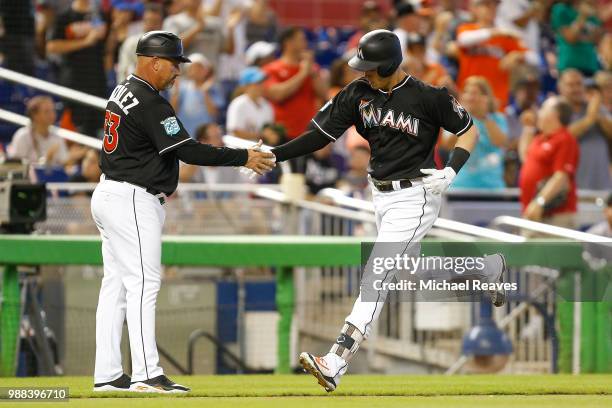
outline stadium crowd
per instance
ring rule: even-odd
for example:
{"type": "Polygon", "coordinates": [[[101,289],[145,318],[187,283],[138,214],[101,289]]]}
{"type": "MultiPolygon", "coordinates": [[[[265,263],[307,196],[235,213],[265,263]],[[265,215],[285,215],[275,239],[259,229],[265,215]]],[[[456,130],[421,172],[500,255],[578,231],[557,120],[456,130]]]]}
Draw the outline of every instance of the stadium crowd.
{"type": "MultiPolygon", "coordinates": [[[[447,87],[472,115],[481,136],[476,149],[452,188],[495,189],[519,186],[525,217],[571,227],[571,215],[576,212],[576,189],[610,190],[612,143],[612,2],[589,0],[444,0],[362,1],[359,19],[350,27],[303,28],[283,25],[269,0],[39,0],[1,3],[3,66],[105,98],[116,84],[126,78],[134,68],[136,43],[143,32],[162,29],[172,31],[181,37],[191,62],[166,96],[191,135],[199,140],[221,145],[224,132],[274,146],[301,135],[318,109],[358,75],[345,64],[355,51],[361,34],[374,29],[389,28],[399,36],[405,55],[403,70],[431,85],[447,87]],[[535,198],[545,189],[557,191],[557,200],[541,206],[535,198]]],[[[93,156],[80,146],[68,146],[48,128],[57,121],[60,126],[101,138],[103,120],[98,110],[70,102],[55,103],[49,97],[33,96],[28,89],[2,84],[2,105],[27,113],[33,125],[20,129],[0,128],[0,143],[8,156],[67,166],[76,181],[95,179],[96,174],[81,174],[93,156]]],[[[311,194],[334,185],[360,198],[368,195],[367,169],[369,153],[368,143],[352,127],[338,142],[293,163],[293,170],[304,173],[311,194]]],[[[233,173],[183,166],[181,181],[214,182],[246,182],[233,173]]],[[[455,143],[454,136],[442,132],[435,157],[440,166],[455,143]]],[[[262,179],[266,182],[278,181],[277,171],[262,179]]]]}

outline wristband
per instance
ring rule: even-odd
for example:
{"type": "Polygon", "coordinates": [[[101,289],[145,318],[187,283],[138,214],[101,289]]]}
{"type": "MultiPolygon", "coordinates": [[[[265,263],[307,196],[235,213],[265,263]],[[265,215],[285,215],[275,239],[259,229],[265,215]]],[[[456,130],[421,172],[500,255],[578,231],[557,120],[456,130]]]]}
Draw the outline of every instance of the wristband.
{"type": "Polygon", "coordinates": [[[458,174],[463,165],[466,163],[470,156],[470,152],[460,147],[455,147],[452,151],[449,161],[447,162],[447,166],[452,168],[456,174],[458,174]]]}

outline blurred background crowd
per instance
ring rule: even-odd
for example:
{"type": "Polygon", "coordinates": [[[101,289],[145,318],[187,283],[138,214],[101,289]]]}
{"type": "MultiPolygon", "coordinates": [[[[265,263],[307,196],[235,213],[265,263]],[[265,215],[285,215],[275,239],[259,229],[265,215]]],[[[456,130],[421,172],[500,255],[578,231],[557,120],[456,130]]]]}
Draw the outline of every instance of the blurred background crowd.
{"type": "MultiPolygon", "coordinates": [[[[452,188],[493,190],[519,186],[525,217],[570,226],[563,217],[576,211],[575,189],[610,190],[612,138],[612,2],[603,0],[402,0],[329,0],[0,0],[2,66],[103,98],[133,71],[137,39],[145,31],[164,29],[180,35],[192,64],[185,64],[182,77],[165,94],[193,138],[219,146],[225,133],[274,146],[301,135],[318,108],[360,74],[346,66],[364,32],[385,27],[398,34],[405,54],[403,70],[430,85],[447,87],[472,115],[481,135],[478,146],[452,188]],[[546,214],[530,204],[537,193],[554,173],[562,173],[563,200],[546,214]]],[[[101,137],[103,117],[98,110],[46,96],[25,87],[0,81],[0,106],[30,117],[33,125],[19,129],[4,123],[0,124],[0,149],[5,155],[60,167],[59,179],[96,182],[99,177],[96,152],[77,145],[68,145],[49,129],[54,124],[95,137],[101,137]]],[[[333,185],[361,199],[368,196],[367,168],[370,148],[353,127],[336,143],[291,164],[294,171],[304,173],[311,195],[333,185]]],[[[249,181],[233,170],[184,166],[181,170],[182,182],[232,183],[249,181]]],[[[435,155],[438,165],[445,163],[455,137],[442,131],[435,155]]],[[[273,172],[258,182],[278,182],[279,173],[273,172]]]]}

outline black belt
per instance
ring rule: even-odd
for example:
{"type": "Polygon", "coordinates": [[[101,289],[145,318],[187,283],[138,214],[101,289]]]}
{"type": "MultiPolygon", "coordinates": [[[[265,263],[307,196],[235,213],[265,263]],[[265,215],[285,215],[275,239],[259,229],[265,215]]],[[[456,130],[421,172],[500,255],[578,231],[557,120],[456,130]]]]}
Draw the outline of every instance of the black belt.
{"type": "Polygon", "coordinates": [[[121,180],[105,175],[105,179],[108,180],[119,182],[125,182],[145,189],[147,193],[154,195],[159,200],[162,205],[166,202],[164,196],[159,195],[164,193],[160,191],[149,187],[142,186],[138,184],[132,182],[124,181],[126,180],[121,180]]]}
{"type": "MultiPolygon", "coordinates": [[[[393,181],[384,181],[378,180],[371,178],[372,183],[377,190],[381,192],[387,192],[394,191],[393,181]]],[[[402,180],[397,180],[401,189],[412,187],[412,182],[408,179],[400,179],[402,180]]]]}

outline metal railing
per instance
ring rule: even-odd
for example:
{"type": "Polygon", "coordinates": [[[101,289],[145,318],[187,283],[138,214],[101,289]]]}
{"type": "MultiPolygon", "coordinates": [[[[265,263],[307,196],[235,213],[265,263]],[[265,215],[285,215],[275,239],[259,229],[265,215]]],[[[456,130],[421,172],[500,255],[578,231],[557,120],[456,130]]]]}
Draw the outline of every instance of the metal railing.
{"type": "Polygon", "coordinates": [[[565,228],[524,219],[510,216],[501,216],[494,219],[490,226],[498,228],[502,226],[509,226],[519,229],[526,230],[559,238],[568,239],[584,242],[603,243],[612,243],[612,239],[606,237],[565,228]]]}

